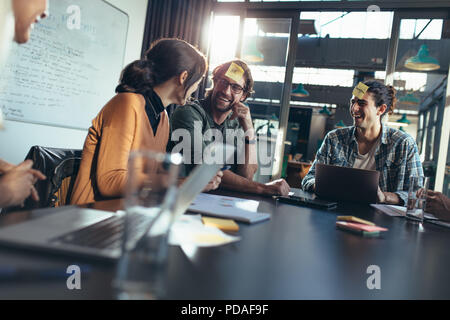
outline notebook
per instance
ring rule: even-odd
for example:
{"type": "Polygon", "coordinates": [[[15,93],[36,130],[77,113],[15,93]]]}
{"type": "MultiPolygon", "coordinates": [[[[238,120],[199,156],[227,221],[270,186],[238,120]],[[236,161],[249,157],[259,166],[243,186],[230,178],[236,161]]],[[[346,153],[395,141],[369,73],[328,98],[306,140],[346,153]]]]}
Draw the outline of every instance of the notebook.
{"type": "Polygon", "coordinates": [[[270,219],[271,215],[268,213],[263,213],[257,212],[259,202],[254,200],[250,200],[233,197],[224,196],[201,193],[194,200],[189,207],[189,211],[191,211],[221,218],[226,218],[247,223],[255,223],[270,219]]]}

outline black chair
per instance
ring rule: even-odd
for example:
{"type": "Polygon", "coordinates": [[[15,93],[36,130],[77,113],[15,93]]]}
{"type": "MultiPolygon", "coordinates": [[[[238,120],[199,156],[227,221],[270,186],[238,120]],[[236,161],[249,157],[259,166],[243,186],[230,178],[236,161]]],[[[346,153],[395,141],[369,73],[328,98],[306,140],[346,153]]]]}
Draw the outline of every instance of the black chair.
{"type": "Polygon", "coordinates": [[[24,202],[24,207],[12,207],[5,210],[7,212],[40,208],[62,206],[70,203],[70,198],[75,180],[80,166],[82,150],[72,149],[53,148],[37,146],[32,146],[25,159],[31,159],[33,162],[33,168],[41,171],[48,178],[45,180],[41,180],[36,183],[35,187],[39,195],[40,200],[37,202],[29,198],[24,202]]]}

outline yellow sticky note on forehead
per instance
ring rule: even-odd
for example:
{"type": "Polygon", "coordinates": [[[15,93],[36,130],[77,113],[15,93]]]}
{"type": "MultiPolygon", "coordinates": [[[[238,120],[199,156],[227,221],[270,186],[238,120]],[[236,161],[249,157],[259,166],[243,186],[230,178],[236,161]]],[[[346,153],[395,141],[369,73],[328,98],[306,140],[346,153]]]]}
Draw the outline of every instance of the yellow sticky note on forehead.
{"type": "Polygon", "coordinates": [[[243,68],[236,64],[237,63],[232,62],[227,71],[225,74],[227,77],[237,82],[241,80],[244,74],[244,72],[243,68]]]}
{"type": "Polygon", "coordinates": [[[369,88],[368,86],[361,82],[359,82],[357,86],[354,89],[352,93],[355,96],[360,99],[364,98],[363,97],[366,93],[369,88]]]}

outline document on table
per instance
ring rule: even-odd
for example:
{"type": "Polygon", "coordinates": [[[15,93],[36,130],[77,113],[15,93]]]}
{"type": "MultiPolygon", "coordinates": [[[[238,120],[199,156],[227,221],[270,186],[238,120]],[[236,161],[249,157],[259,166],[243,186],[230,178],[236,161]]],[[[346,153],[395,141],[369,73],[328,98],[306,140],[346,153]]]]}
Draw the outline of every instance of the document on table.
{"type": "Polygon", "coordinates": [[[184,246],[188,245],[198,247],[209,247],[218,246],[234,242],[239,241],[240,237],[228,235],[217,228],[204,225],[201,219],[201,215],[182,215],[176,220],[171,228],[169,239],[169,245],[176,245],[184,246]]]}
{"type": "Polygon", "coordinates": [[[393,205],[373,204],[371,204],[371,206],[377,209],[390,216],[405,216],[406,214],[406,207],[404,207],[393,205]]]}
{"type": "MultiPolygon", "coordinates": [[[[405,216],[406,214],[406,207],[402,206],[393,205],[375,204],[371,204],[371,206],[377,209],[390,216],[405,216]]],[[[425,212],[423,217],[427,220],[436,220],[438,219],[431,214],[425,212]]]]}
{"type": "Polygon", "coordinates": [[[191,204],[188,210],[212,216],[232,219],[248,223],[254,223],[270,219],[271,215],[267,213],[256,212],[259,205],[259,201],[223,196],[200,193],[191,204]]]}

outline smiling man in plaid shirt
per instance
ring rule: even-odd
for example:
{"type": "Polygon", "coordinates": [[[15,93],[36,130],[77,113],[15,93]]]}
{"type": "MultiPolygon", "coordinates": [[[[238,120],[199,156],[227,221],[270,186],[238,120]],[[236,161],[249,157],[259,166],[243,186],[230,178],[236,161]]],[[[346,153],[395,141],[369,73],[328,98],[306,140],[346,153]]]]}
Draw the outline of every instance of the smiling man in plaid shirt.
{"type": "Polygon", "coordinates": [[[350,105],[350,112],[354,121],[354,126],[336,129],[328,133],[322,145],[318,151],[314,162],[308,173],[302,181],[303,190],[312,192],[315,188],[315,164],[320,163],[371,170],[376,170],[380,172],[379,186],[377,196],[380,203],[398,204],[402,205],[406,204],[411,176],[423,177],[423,171],[415,141],[411,136],[399,130],[388,127],[380,121],[386,113],[392,114],[396,101],[394,88],[375,81],[367,81],[358,85],[353,92],[353,96],[350,105]]]}

